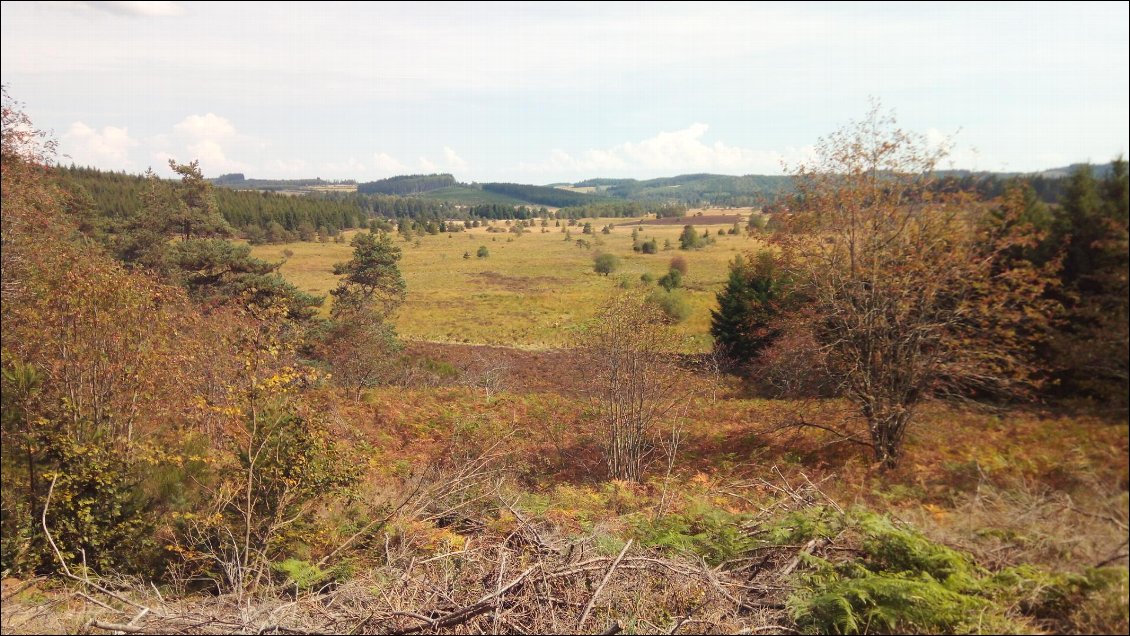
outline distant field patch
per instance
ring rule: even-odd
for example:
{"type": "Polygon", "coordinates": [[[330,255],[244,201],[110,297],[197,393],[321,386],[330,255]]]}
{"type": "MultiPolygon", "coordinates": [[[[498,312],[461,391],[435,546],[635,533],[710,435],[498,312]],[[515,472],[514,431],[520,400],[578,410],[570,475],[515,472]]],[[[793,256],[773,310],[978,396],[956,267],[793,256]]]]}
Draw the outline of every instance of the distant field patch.
{"type": "MultiPolygon", "coordinates": [[[[520,236],[509,233],[488,233],[485,226],[466,232],[418,236],[409,241],[393,237],[403,251],[401,267],[408,286],[407,298],[396,318],[397,331],[408,340],[544,349],[564,346],[574,341],[602,302],[626,288],[649,289],[639,278],[646,272],[656,279],[666,273],[673,256],[683,256],[688,264],[684,293],[692,315],[677,328],[686,337],[684,349],[688,352],[708,351],[713,344],[709,334],[710,310],[717,307],[715,295],[726,283],[729,262],[738,254],[761,248],[762,242],[744,235],[712,235],[716,243],[698,251],[663,250],[665,244],[677,246],[683,223],[640,226],[640,240],[655,239],[661,250],[652,255],[632,251],[631,227],[617,227],[605,235],[598,228],[627,219],[591,219],[595,234],[582,234],[583,219],[574,227],[534,227],[520,236]],[[617,255],[621,266],[608,277],[593,271],[593,256],[601,252],[617,255]],[[475,256],[480,245],[490,250],[487,259],[475,256]],[[565,228],[572,240],[565,240],[565,228]]],[[[350,258],[349,243],[305,243],[255,246],[253,255],[272,261],[286,260],[280,271],[289,280],[304,290],[324,295],[337,284],[332,265],[350,258]]],[[[497,222],[494,227],[505,228],[505,223],[497,222]]]]}
{"type": "Polygon", "coordinates": [[[669,225],[676,225],[681,227],[685,225],[729,225],[745,223],[748,219],[751,209],[746,209],[740,213],[726,214],[720,214],[716,211],[702,211],[681,217],[672,217],[656,219],[630,219],[616,224],[624,227],[640,225],[644,226],[669,225]]]}

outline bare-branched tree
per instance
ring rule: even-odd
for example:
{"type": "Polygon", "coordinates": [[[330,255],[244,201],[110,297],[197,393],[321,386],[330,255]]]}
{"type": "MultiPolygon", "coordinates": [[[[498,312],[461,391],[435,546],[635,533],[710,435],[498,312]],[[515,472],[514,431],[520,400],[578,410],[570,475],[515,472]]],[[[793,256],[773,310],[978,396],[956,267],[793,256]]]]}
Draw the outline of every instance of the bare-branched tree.
{"type": "Polygon", "coordinates": [[[647,461],[658,447],[659,425],[674,417],[688,398],[675,356],[679,348],[678,339],[670,329],[661,310],[637,294],[628,293],[612,299],[601,309],[591,329],[581,336],[580,347],[585,353],[587,374],[584,380],[585,391],[595,412],[604,456],[611,476],[616,479],[641,482],[647,461]]]}

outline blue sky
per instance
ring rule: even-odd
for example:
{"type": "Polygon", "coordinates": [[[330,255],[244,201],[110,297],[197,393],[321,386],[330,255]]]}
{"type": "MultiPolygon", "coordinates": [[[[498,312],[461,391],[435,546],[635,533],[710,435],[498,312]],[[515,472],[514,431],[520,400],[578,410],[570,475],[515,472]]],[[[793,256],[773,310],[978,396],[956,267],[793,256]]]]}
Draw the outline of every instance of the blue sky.
{"type": "Polygon", "coordinates": [[[450,171],[460,180],[548,183],[602,176],[647,178],[693,172],[776,174],[806,157],[818,138],[865,114],[872,96],[896,113],[901,126],[941,139],[956,133],[952,167],[1027,172],[1083,161],[1106,162],[1130,146],[1130,41],[1128,4],[812,4],[404,4],[121,2],[6,3],[2,4],[1,79],[39,127],[52,130],[68,162],[138,172],[151,166],[167,173],[166,159],[199,159],[208,176],[237,171],[261,178],[315,177],[369,180],[407,173],[450,171]]]}

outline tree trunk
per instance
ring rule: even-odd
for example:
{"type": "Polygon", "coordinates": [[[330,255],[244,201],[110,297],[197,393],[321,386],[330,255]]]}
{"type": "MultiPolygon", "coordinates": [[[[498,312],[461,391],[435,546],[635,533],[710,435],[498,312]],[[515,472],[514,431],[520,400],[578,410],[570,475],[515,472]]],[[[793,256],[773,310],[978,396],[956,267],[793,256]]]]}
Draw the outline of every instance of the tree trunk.
{"type": "Polygon", "coordinates": [[[877,462],[881,464],[882,470],[888,470],[896,467],[900,458],[902,441],[907,424],[911,416],[911,412],[908,408],[885,409],[877,409],[873,406],[864,407],[864,413],[867,418],[874,455],[877,462]]]}

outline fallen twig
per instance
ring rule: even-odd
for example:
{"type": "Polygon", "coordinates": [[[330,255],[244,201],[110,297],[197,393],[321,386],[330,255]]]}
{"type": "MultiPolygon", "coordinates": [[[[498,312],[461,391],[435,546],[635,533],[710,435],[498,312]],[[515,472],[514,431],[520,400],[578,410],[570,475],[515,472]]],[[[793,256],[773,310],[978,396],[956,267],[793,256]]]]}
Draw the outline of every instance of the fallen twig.
{"type": "Polygon", "coordinates": [[[584,624],[597,598],[608,582],[619,564],[632,544],[633,540],[629,539],[613,563],[609,568],[605,576],[594,592],[584,609],[577,624],[577,630],[580,631],[584,624]]]}

